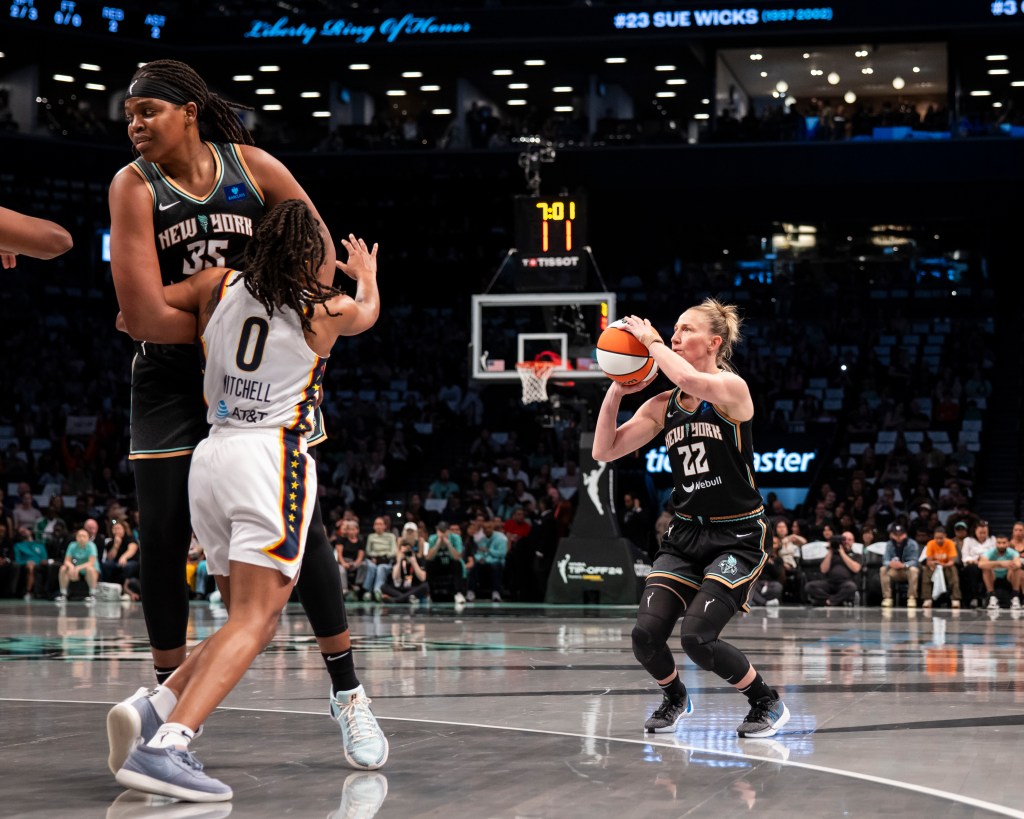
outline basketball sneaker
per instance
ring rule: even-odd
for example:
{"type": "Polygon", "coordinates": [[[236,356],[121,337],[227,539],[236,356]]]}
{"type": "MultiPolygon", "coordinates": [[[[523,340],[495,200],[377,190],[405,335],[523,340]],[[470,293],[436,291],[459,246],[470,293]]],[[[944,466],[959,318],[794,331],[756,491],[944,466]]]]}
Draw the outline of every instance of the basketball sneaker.
{"type": "Polygon", "coordinates": [[[232,814],[232,802],[211,803],[198,803],[184,802],[169,797],[132,790],[123,790],[107,809],[105,819],[182,819],[225,819],[232,814]]]}
{"type": "Polygon", "coordinates": [[[152,748],[146,745],[140,745],[133,750],[115,776],[116,781],[124,787],[192,802],[218,802],[230,800],[233,796],[232,788],[223,783],[203,773],[203,766],[191,752],[173,748],[152,748]]]}
{"type": "Polygon", "coordinates": [[[987,605],[988,609],[999,609],[1000,605],[998,597],[994,595],[990,595],[987,605]]]}
{"type": "Polygon", "coordinates": [[[374,770],[383,766],[389,755],[389,744],[369,706],[371,701],[365,694],[365,688],[361,685],[354,690],[335,694],[330,698],[330,715],[338,722],[343,738],[343,747],[345,758],[352,767],[364,770],[374,770]]]}
{"type": "Polygon", "coordinates": [[[645,731],[649,733],[669,733],[674,731],[677,725],[683,718],[692,714],[694,710],[691,698],[687,695],[685,701],[678,702],[665,695],[662,703],[647,720],[644,725],[645,731]]]}
{"type": "Polygon", "coordinates": [[[328,819],[372,819],[379,811],[387,795],[388,788],[386,775],[377,773],[352,773],[345,780],[340,804],[337,810],[328,815],[328,819]]]}
{"type": "Polygon", "coordinates": [[[774,689],[771,697],[766,696],[757,701],[751,708],[744,721],[737,729],[739,737],[752,738],[764,738],[772,736],[790,720],[790,712],[774,689]]]}
{"type": "Polygon", "coordinates": [[[133,750],[141,743],[149,741],[163,722],[148,697],[149,689],[141,687],[132,696],[113,706],[108,713],[106,721],[109,747],[108,766],[112,773],[117,774],[133,750]]]}

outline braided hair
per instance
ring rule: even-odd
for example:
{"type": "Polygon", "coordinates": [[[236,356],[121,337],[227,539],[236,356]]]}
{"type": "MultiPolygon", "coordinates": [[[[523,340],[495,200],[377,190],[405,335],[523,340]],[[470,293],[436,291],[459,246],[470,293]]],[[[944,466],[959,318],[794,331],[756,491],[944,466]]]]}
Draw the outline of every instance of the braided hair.
{"type": "MultiPolygon", "coordinates": [[[[266,308],[268,317],[272,317],[275,309],[289,307],[298,314],[304,331],[313,333],[310,320],[315,304],[322,304],[345,291],[320,283],[317,272],[326,259],[325,245],[319,224],[303,200],[291,199],[279,203],[264,216],[246,247],[242,279],[247,290],[266,308]]],[[[325,307],[329,316],[338,315],[325,307]]]]}
{"type": "Polygon", "coordinates": [[[180,89],[197,107],[197,119],[202,132],[214,141],[251,145],[255,144],[252,136],[239,119],[237,110],[254,110],[250,107],[229,101],[210,91],[202,77],[188,64],[175,60],[163,59],[146,63],[134,73],[132,80],[148,78],[168,83],[180,89]]]}

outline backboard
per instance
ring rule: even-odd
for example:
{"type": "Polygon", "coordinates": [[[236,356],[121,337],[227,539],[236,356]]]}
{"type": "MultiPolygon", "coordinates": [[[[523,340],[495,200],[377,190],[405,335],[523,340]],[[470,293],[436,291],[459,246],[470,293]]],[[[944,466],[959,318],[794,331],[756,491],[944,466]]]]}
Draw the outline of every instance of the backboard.
{"type": "Polygon", "coordinates": [[[601,333],[616,317],[616,298],[614,293],[590,292],[586,293],[526,293],[473,295],[472,300],[472,333],[470,346],[472,377],[484,381],[520,381],[515,366],[518,361],[551,360],[558,364],[551,374],[552,380],[597,380],[606,378],[597,365],[595,355],[596,342],[601,333]]]}

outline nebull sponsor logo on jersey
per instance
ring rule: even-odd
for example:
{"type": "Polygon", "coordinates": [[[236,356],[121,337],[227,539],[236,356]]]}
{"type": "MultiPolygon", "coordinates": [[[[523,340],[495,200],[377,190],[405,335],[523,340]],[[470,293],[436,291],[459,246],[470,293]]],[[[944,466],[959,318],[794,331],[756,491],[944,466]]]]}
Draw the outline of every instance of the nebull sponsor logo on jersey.
{"type": "Polygon", "coordinates": [[[212,213],[212,214],[189,218],[177,223],[158,234],[157,239],[160,250],[166,250],[181,242],[195,238],[199,234],[201,228],[203,233],[239,234],[252,237],[253,233],[253,223],[251,218],[237,214],[225,213],[212,213]],[[204,220],[201,226],[199,219],[204,220]]]}

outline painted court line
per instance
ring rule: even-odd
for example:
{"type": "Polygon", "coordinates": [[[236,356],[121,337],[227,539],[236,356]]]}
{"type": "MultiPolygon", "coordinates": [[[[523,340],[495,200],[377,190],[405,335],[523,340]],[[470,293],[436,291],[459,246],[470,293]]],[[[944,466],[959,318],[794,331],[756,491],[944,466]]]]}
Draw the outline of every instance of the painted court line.
{"type": "MultiPolygon", "coordinates": [[[[640,739],[622,737],[604,736],[541,729],[513,727],[489,724],[399,717],[389,717],[377,715],[378,720],[451,726],[536,734],[579,739],[597,740],[636,745],[655,745],[660,747],[714,754],[721,756],[760,762],[769,762],[784,766],[863,781],[913,792],[959,803],[1005,816],[1024,819],[1024,811],[967,796],[928,787],[872,775],[792,760],[785,760],[754,754],[708,748],[676,742],[668,743],[646,738],[640,739]]],[[[255,708],[224,706],[217,710],[263,713],[276,713],[324,717],[324,711],[255,708]]],[[[78,704],[111,705],[116,704],[108,701],[15,698],[0,697],[0,702],[30,702],[50,704],[78,704]]]]}

